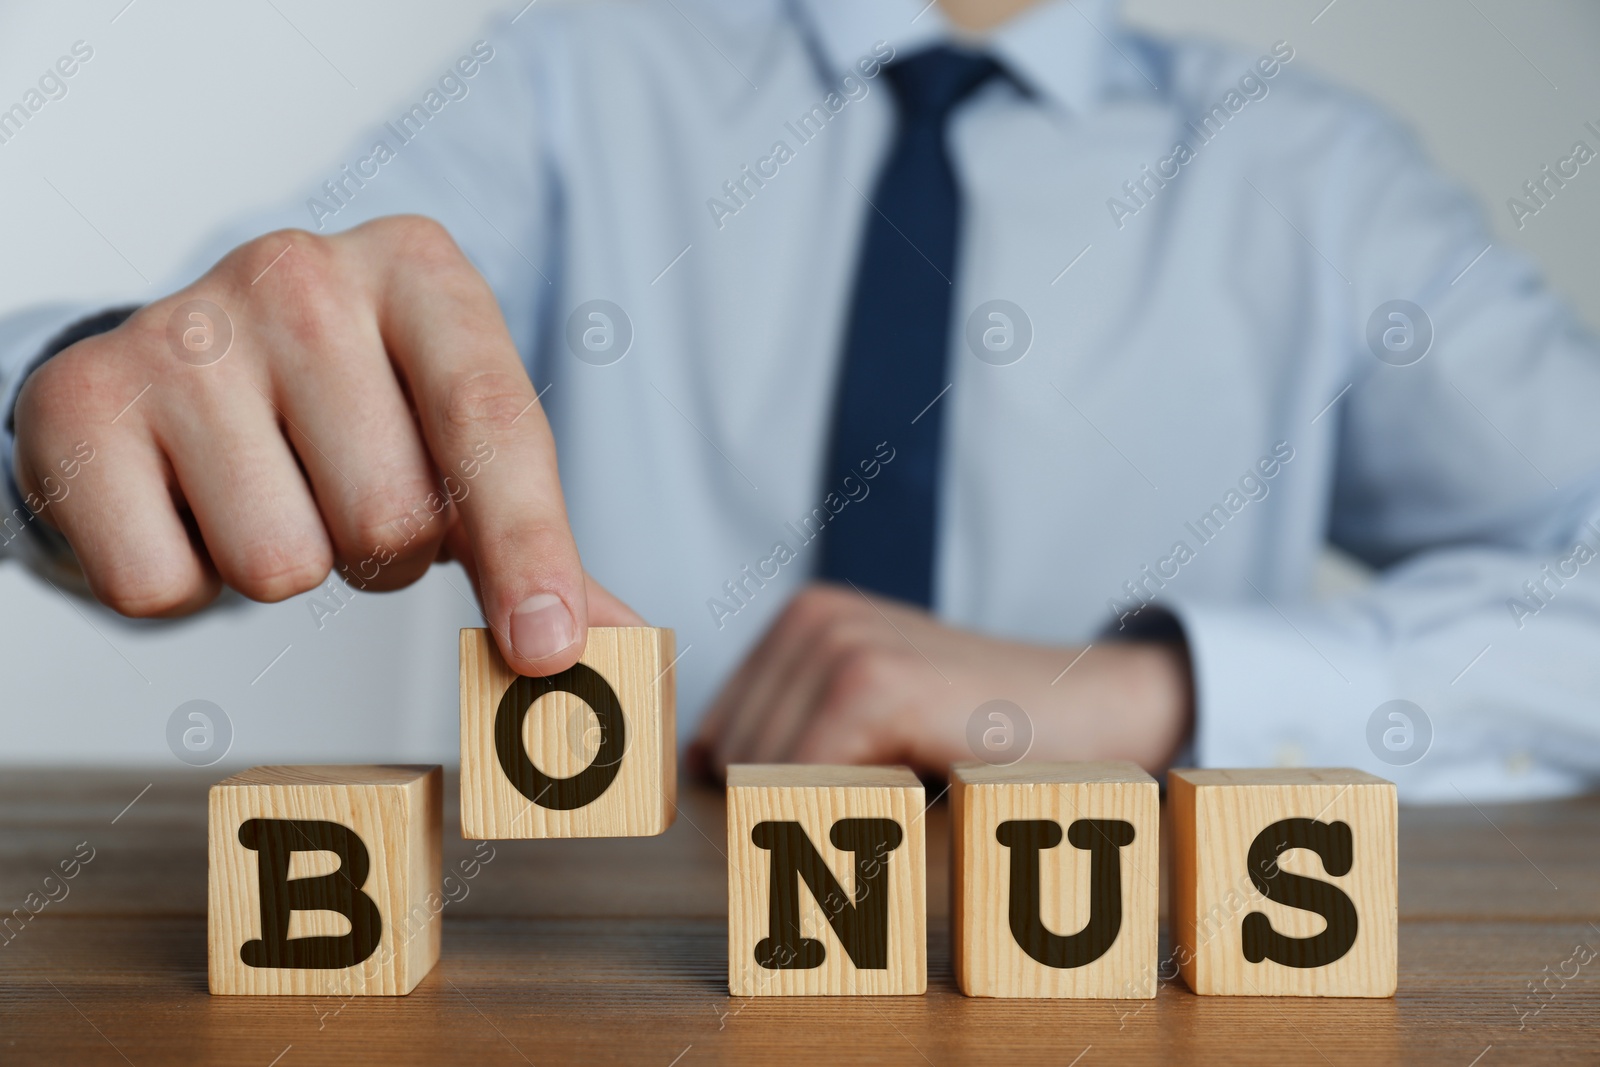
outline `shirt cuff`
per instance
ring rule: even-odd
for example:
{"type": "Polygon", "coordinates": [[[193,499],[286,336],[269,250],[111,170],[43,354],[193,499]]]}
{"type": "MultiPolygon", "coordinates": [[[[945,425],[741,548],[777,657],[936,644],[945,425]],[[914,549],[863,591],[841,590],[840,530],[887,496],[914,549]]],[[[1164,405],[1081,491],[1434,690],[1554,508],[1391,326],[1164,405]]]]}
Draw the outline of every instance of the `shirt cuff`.
{"type": "Polygon", "coordinates": [[[1354,619],[1331,620],[1324,604],[1315,612],[1292,609],[1287,616],[1271,605],[1176,602],[1164,604],[1188,638],[1195,697],[1193,745],[1197,766],[1228,767],[1367,766],[1374,762],[1366,741],[1366,723],[1373,710],[1392,695],[1394,686],[1385,664],[1381,641],[1364,641],[1354,619]]]}

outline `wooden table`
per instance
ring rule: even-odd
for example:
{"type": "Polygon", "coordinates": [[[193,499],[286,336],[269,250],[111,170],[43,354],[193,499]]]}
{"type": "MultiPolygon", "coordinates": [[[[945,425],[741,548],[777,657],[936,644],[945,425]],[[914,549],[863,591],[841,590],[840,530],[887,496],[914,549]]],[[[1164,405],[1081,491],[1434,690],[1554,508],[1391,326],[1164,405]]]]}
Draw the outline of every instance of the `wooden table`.
{"type": "MultiPolygon", "coordinates": [[[[723,803],[720,791],[691,786],[672,830],[659,839],[497,843],[463,899],[446,907],[442,962],[408,998],[212,998],[205,989],[205,789],[221,772],[0,771],[0,917],[22,903],[84,841],[95,857],[0,949],[0,1064],[154,1064],[198,1062],[288,1067],[312,1063],[629,1064],[780,1063],[1027,1064],[1175,1063],[1372,1064],[1431,1062],[1459,1065],[1600,1062],[1600,957],[1579,963],[1600,947],[1600,800],[1401,811],[1400,985],[1393,1001],[1197,998],[1177,980],[1164,982],[1155,1001],[983,1001],[960,997],[949,975],[947,821],[942,802],[928,811],[931,981],[926,996],[898,998],[731,999],[727,992],[723,803]]],[[[456,832],[453,780],[446,789],[446,866],[473,854],[456,832]]]]}

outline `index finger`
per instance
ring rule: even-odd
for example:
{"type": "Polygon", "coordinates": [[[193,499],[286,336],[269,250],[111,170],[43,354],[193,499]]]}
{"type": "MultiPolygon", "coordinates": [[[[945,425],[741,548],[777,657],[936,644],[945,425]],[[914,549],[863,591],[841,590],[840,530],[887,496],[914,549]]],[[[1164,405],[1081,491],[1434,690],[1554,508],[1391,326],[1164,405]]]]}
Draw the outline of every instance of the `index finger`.
{"type": "Polygon", "coordinates": [[[442,228],[425,220],[408,220],[373,231],[373,237],[393,245],[378,299],[379,326],[391,356],[408,385],[428,449],[458,507],[476,560],[483,613],[509,666],[523,674],[548,675],[572,667],[584,649],[588,614],[582,565],[570,530],[560,485],[553,435],[490,289],[442,228]]]}

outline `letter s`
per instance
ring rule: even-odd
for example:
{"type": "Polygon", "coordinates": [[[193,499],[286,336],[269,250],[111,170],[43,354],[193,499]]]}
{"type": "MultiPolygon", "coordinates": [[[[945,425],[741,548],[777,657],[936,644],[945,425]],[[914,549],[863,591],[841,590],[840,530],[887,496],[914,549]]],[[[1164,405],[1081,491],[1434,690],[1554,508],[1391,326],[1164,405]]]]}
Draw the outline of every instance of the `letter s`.
{"type": "Polygon", "coordinates": [[[1330,883],[1281,871],[1277,861],[1282,852],[1303,847],[1317,853],[1327,874],[1337,877],[1348,874],[1353,864],[1353,835],[1347,822],[1326,823],[1307,818],[1288,818],[1272,824],[1257,834],[1248,851],[1248,873],[1256,888],[1271,901],[1321,915],[1327,922],[1324,931],[1309,938],[1295,938],[1276,933],[1266,915],[1255,911],[1244,917],[1241,931],[1244,957],[1253,964],[1268,959],[1285,966],[1308,969],[1328,965],[1343,957],[1356,942],[1359,918],[1350,897],[1330,883]]]}

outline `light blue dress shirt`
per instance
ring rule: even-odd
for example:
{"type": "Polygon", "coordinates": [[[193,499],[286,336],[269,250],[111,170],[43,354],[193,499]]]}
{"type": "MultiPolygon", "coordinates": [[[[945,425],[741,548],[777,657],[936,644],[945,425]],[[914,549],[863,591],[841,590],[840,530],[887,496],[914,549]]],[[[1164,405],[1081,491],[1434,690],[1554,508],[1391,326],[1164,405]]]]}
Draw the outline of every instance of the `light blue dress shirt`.
{"type": "MultiPolygon", "coordinates": [[[[1311,77],[1286,41],[1260,56],[1198,41],[1160,41],[1123,29],[1106,0],[1042,3],[983,43],[1012,73],[979,91],[952,120],[950,147],[967,211],[955,288],[946,410],[936,612],[951,625],[1039,643],[1106,641],[1175,618],[1191,648],[1198,697],[1194,755],[1204,766],[1356,765],[1398,780],[1410,799],[1550,795],[1581,789],[1600,777],[1600,562],[1600,367],[1595,344],[1524,259],[1490,242],[1477,207],[1423,158],[1410,134],[1372,104],[1311,77]],[[1328,540],[1381,571],[1371,588],[1335,600],[1312,598],[1313,565],[1328,540]]],[[[664,0],[532,7],[491,29],[454,70],[327,167],[328,186],[219,237],[190,275],[242,238],[285,224],[329,233],[382,214],[417,211],[443,220],[492,284],[555,427],[572,524],[588,569],[656,623],[677,628],[683,730],[818,562],[809,533],[832,508],[872,506],[869,488],[820,484],[852,269],[894,117],[880,63],[953,34],[927,0],[664,0]]],[[[0,337],[11,388],[48,335],[80,312],[56,307],[14,317],[0,337]]]]}

